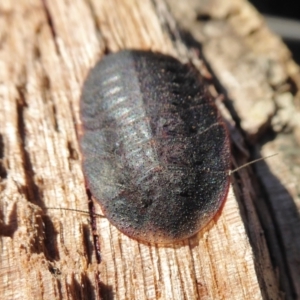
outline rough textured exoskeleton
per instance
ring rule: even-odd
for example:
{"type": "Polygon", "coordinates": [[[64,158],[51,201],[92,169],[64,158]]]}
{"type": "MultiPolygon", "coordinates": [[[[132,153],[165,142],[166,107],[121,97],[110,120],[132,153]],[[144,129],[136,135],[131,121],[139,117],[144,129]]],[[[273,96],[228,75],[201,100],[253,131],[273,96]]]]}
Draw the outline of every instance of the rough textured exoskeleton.
{"type": "Polygon", "coordinates": [[[93,196],[100,204],[106,217],[121,231],[130,237],[143,241],[162,243],[169,243],[192,236],[202,228],[217,212],[226,198],[229,186],[230,150],[226,128],[200,76],[193,67],[181,64],[178,60],[162,54],[142,51],[122,51],[103,58],[90,72],[84,84],[81,100],[81,113],[83,134],[81,138],[81,148],[83,156],[83,168],[88,186],[93,196]]]}

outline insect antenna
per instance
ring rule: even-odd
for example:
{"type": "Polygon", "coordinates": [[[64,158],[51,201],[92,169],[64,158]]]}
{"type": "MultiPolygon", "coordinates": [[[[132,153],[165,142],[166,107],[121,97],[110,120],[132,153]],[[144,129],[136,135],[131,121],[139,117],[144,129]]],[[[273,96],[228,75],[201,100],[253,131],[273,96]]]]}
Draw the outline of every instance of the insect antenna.
{"type": "Polygon", "coordinates": [[[81,210],[69,208],[62,207],[58,208],[60,207],[47,207],[47,209],[54,210],[60,210],[73,211],[81,213],[88,215],[91,215],[96,216],[102,218],[107,218],[103,215],[95,213],[91,213],[88,211],[81,210]]]}
{"type": "Polygon", "coordinates": [[[268,159],[277,155],[279,154],[277,153],[264,157],[259,158],[252,161],[244,164],[240,166],[233,170],[231,170],[229,171],[229,175],[230,175],[247,166],[263,160],[268,159]]]}

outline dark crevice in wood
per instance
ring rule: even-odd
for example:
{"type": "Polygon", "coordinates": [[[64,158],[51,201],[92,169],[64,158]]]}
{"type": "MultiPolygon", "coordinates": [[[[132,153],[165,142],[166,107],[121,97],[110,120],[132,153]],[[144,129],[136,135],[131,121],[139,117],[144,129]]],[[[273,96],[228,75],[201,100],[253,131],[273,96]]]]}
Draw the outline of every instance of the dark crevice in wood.
{"type": "Polygon", "coordinates": [[[4,135],[0,134],[0,160],[4,158],[4,151],[5,153],[4,149],[4,145],[3,136],[4,135]]]}
{"type": "MultiPolygon", "coordinates": [[[[296,95],[299,91],[295,81],[291,78],[289,77],[285,83],[285,84],[289,86],[288,87],[287,91],[291,93],[293,96],[297,96],[296,95]]],[[[280,88],[277,88],[277,90],[280,90],[280,88]]]]}
{"type": "MultiPolygon", "coordinates": [[[[294,244],[291,249],[287,248],[287,239],[283,236],[287,234],[292,234],[291,231],[287,232],[282,228],[282,224],[278,223],[277,217],[278,213],[274,207],[275,203],[271,198],[272,196],[265,186],[260,174],[258,177],[259,190],[261,191],[263,199],[259,199],[264,202],[266,208],[262,210],[258,208],[258,213],[265,232],[266,239],[273,263],[279,270],[279,278],[281,287],[288,299],[295,299],[300,295],[296,295],[295,285],[297,285],[291,273],[289,259],[296,255],[293,253],[289,253],[289,251],[295,250],[297,242],[299,243],[300,236],[298,240],[294,240],[294,244]],[[265,222],[265,214],[266,210],[269,214],[268,215],[269,220],[271,220],[271,224],[265,222]]],[[[299,215],[295,204],[292,197],[276,176],[272,173],[267,164],[262,160],[259,164],[263,170],[263,176],[272,182],[272,187],[277,187],[278,191],[285,194],[285,202],[288,202],[290,209],[287,211],[280,211],[281,214],[289,213],[285,218],[290,218],[291,211],[293,211],[295,221],[300,225],[299,215]],[[291,209],[292,205],[295,208],[291,209]]],[[[254,158],[260,158],[257,154],[254,158]]],[[[256,207],[260,206],[257,202],[256,207]]],[[[300,253],[300,247],[297,252],[300,253]]],[[[256,171],[258,173],[262,172],[256,171]]]]}
{"type": "MultiPolygon", "coordinates": [[[[255,264],[255,269],[261,292],[263,299],[269,299],[267,284],[268,284],[267,278],[260,276],[264,272],[263,268],[266,266],[260,262],[264,261],[263,260],[264,253],[262,251],[259,240],[258,235],[256,228],[253,228],[252,221],[253,223],[253,218],[251,215],[252,211],[249,211],[249,207],[253,203],[246,203],[250,198],[244,197],[243,192],[245,184],[243,180],[248,177],[248,179],[252,181],[253,179],[251,176],[251,170],[250,172],[251,167],[247,167],[249,171],[244,170],[243,172],[247,172],[247,176],[245,173],[240,176],[238,172],[234,174],[235,180],[234,188],[234,192],[236,196],[238,205],[240,212],[247,234],[250,243],[253,250],[253,253],[256,259],[254,259],[255,264]]],[[[259,195],[256,194],[251,196],[251,201],[259,195]]]]}
{"type": "Polygon", "coordinates": [[[82,294],[82,298],[87,300],[92,299],[97,299],[98,297],[96,295],[97,288],[94,286],[90,279],[87,275],[88,274],[84,273],[81,278],[82,294]]]}
{"type": "Polygon", "coordinates": [[[44,252],[46,257],[51,261],[57,261],[60,259],[58,247],[57,238],[58,233],[55,229],[50,217],[46,215],[45,214],[42,218],[44,226],[44,245],[45,247],[44,252]]]}
{"type": "Polygon", "coordinates": [[[41,55],[40,48],[35,44],[33,47],[33,55],[35,59],[39,61],[41,57],[41,55]]]}
{"type": "Polygon", "coordinates": [[[211,20],[212,18],[209,14],[201,13],[203,14],[199,13],[196,18],[197,21],[205,22],[211,20]]]}
{"type": "MultiPolygon", "coordinates": [[[[82,293],[82,289],[81,285],[75,277],[75,275],[73,275],[71,284],[68,285],[68,289],[71,296],[71,299],[82,300],[84,299],[82,293]]],[[[93,297],[92,299],[94,299],[93,297]]]]}
{"type": "MultiPolygon", "coordinates": [[[[42,84],[41,89],[43,91],[50,91],[51,87],[51,83],[50,79],[47,74],[46,74],[43,72],[41,80],[41,86],[42,84]]],[[[46,99],[46,97],[43,98],[46,99]]],[[[41,63],[42,65],[42,62],[41,63]]]]}
{"type": "Polygon", "coordinates": [[[35,174],[32,164],[30,154],[26,147],[26,131],[25,118],[24,116],[27,105],[24,90],[25,92],[25,87],[17,87],[18,92],[20,97],[17,100],[17,113],[18,117],[17,124],[20,142],[20,149],[23,163],[23,167],[25,175],[26,186],[26,190],[25,194],[28,201],[41,207],[44,208],[44,204],[42,200],[43,196],[41,191],[38,186],[35,182],[34,178],[35,174]]]}
{"type": "Polygon", "coordinates": [[[88,225],[84,224],[83,223],[82,228],[83,236],[82,234],[83,240],[83,246],[84,246],[88,264],[92,264],[92,258],[94,247],[94,246],[91,242],[91,229],[88,225]]]}
{"type": "Polygon", "coordinates": [[[63,295],[62,288],[61,280],[57,279],[56,281],[57,283],[58,295],[58,299],[60,300],[64,299],[63,295]]]}
{"type": "MultiPolygon", "coordinates": [[[[55,129],[55,131],[59,133],[60,131],[59,125],[57,118],[57,110],[56,106],[51,97],[51,91],[50,93],[51,87],[51,81],[49,77],[46,73],[44,69],[41,77],[41,87],[40,89],[42,93],[42,98],[45,103],[50,106],[49,109],[52,113],[51,117],[54,129],[55,129]]],[[[41,64],[42,66],[42,61],[41,64]]]]}
{"type": "Polygon", "coordinates": [[[67,148],[69,152],[69,157],[67,158],[73,160],[77,160],[79,159],[79,155],[77,151],[76,150],[75,146],[73,145],[72,141],[69,140],[67,143],[67,148]]]}
{"type": "Polygon", "coordinates": [[[9,216],[9,220],[7,224],[4,223],[4,218],[5,216],[2,210],[0,208],[0,236],[11,237],[12,239],[14,234],[18,228],[17,209],[17,207],[16,202],[14,203],[9,216]]]}
{"type": "Polygon", "coordinates": [[[116,298],[114,298],[113,287],[111,285],[107,285],[101,282],[100,281],[100,285],[101,299],[104,300],[112,300],[116,298]]]}
{"type": "Polygon", "coordinates": [[[58,55],[60,55],[59,44],[58,46],[56,38],[57,36],[56,31],[53,20],[51,13],[48,7],[47,0],[41,0],[42,2],[43,7],[45,12],[47,22],[49,26],[52,36],[55,46],[56,51],[58,55]]]}
{"type": "Polygon", "coordinates": [[[89,204],[89,209],[91,221],[91,225],[93,234],[93,238],[95,250],[96,259],[98,264],[100,264],[102,260],[101,256],[101,252],[100,243],[99,237],[97,233],[97,226],[95,210],[94,204],[92,198],[91,192],[88,189],[86,190],[89,201],[88,206],[89,204]]]}
{"type": "Polygon", "coordinates": [[[80,281],[73,274],[71,284],[67,284],[68,289],[68,293],[69,293],[72,299],[85,300],[96,299],[98,298],[95,293],[95,288],[92,283],[88,277],[88,276],[83,273],[83,274],[80,275],[80,281]]]}
{"type": "Polygon", "coordinates": [[[54,124],[55,131],[57,132],[61,131],[59,129],[57,118],[57,111],[56,107],[54,103],[52,103],[51,109],[52,107],[52,112],[54,124]]]}
{"type": "MultiPolygon", "coordinates": [[[[300,216],[296,205],[292,196],[278,177],[272,173],[266,162],[263,161],[254,166],[257,176],[257,190],[261,190],[263,200],[257,200],[255,204],[258,208],[257,210],[260,214],[260,219],[264,229],[267,243],[269,247],[273,264],[279,271],[280,286],[285,293],[287,299],[298,299],[299,295],[298,281],[300,269],[294,266],[299,265],[298,254],[295,253],[300,253],[300,237],[299,233],[300,223],[300,216]]],[[[273,131],[269,130],[268,134],[266,134],[257,147],[263,148],[263,145],[271,143],[273,141],[278,141],[283,134],[277,134],[273,131]]],[[[295,150],[297,145],[285,143],[282,154],[286,156],[286,149],[291,147],[295,150]]],[[[253,153],[253,159],[259,158],[258,149],[253,153]]],[[[291,165],[292,159],[288,157],[286,162],[291,165]]]]}
{"type": "MultiPolygon", "coordinates": [[[[72,170],[74,165],[74,161],[78,161],[79,159],[79,154],[76,149],[71,140],[68,140],[67,143],[67,148],[69,153],[68,160],[68,165],[70,170],[72,170]]],[[[85,212],[88,214],[89,214],[89,212],[85,212]]]]}
{"type": "Polygon", "coordinates": [[[0,179],[4,179],[7,178],[7,171],[5,166],[4,163],[5,148],[3,139],[3,135],[1,133],[0,136],[0,179]]]}

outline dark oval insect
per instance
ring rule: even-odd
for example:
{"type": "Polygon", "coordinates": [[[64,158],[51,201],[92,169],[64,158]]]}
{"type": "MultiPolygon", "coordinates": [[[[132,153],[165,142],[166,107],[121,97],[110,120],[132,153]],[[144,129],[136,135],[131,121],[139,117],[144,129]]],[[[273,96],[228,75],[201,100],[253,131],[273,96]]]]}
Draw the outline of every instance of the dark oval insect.
{"type": "Polygon", "coordinates": [[[180,240],[194,235],[214,216],[227,196],[229,186],[230,148],[226,128],[213,101],[206,90],[206,86],[197,71],[191,66],[182,64],[172,57],[157,53],[141,51],[122,51],[103,58],[90,72],[84,84],[81,100],[81,113],[83,134],[81,138],[81,146],[83,157],[83,168],[88,186],[94,198],[100,203],[105,215],[119,230],[132,238],[147,242],[168,243],[180,240]]]}

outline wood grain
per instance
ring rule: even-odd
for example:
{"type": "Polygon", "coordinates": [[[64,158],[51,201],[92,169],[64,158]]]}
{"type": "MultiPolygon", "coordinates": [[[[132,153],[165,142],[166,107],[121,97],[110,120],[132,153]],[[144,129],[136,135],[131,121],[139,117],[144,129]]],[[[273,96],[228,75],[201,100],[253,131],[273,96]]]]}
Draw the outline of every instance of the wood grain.
{"type": "MultiPolygon", "coordinates": [[[[298,184],[300,177],[299,167],[300,141],[300,112],[299,99],[300,74],[299,67],[293,60],[291,54],[279,37],[274,35],[266,25],[261,15],[247,2],[238,0],[224,0],[200,1],[190,0],[180,7],[175,0],[167,0],[173,13],[180,24],[183,31],[191,33],[194,39],[194,43],[200,43],[207,62],[220,82],[222,90],[228,97],[228,107],[232,107],[231,111],[235,111],[247,142],[255,146],[252,152],[253,158],[278,153],[278,156],[256,164],[252,176],[252,187],[255,191],[254,203],[263,227],[272,259],[272,265],[278,269],[278,276],[281,290],[285,292],[285,299],[300,299],[300,263],[299,259],[300,245],[299,189],[298,184]],[[255,185],[254,176],[259,180],[255,185]]],[[[250,230],[250,240],[256,240],[255,236],[251,237],[250,230]]]]}
{"type": "MultiPolygon", "coordinates": [[[[79,99],[82,84],[87,73],[94,63],[106,53],[125,48],[149,49],[173,55],[184,62],[192,60],[205,76],[210,76],[197,48],[187,46],[173,17],[164,1],[112,0],[75,0],[71,2],[66,0],[19,0],[17,6],[13,0],[0,1],[0,131],[0,226],[1,240],[0,285],[2,299],[203,299],[281,299],[276,271],[271,261],[267,245],[253,201],[256,196],[250,173],[245,169],[239,173],[239,182],[233,180],[235,195],[232,188],[222,211],[205,229],[196,236],[176,244],[167,246],[142,244],[123,235],[104,218],[93,219],[93,230],[89,216],[72,211],[50,209],[59,207],[89,211],[89,207],[101,214],[100,206],[89,203],[89,196],[85,188],[77,137],[77,133],[80,126],[79,111],[79,99]]],[[[218,103],[227,115],[236,155],[232,161],[239,164],[248,159],[241,152],[247,153],[242,137],[224,104],[218,103]]],[[[250,133],[255,136],[256,126],[250,133]]]]}

